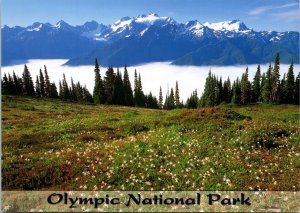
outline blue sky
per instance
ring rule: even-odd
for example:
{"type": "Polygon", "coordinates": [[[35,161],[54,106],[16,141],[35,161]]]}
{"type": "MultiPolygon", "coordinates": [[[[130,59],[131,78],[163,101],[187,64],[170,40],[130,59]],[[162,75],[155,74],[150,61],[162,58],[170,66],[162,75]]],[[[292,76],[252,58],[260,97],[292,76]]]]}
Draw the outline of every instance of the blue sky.
{"type": "Polygon", "coordinates": [[[135,17],[140,14],[156,13],[162,16],[169,16],[180,22],[185,22],[191,20],[197,20],[201,22],[213,22],[238,19],[244,22],[247,26],[256,30],[273,30],[280,31],[295,30],[299,31],[300,23],[299,0],[2,0],[2,25],[16,26],[14,25],[24,26],[31,25],[34,21],[55,23],[61,19],[73,25],[77,25],[82,24],[87,21],[93,20],[105,24],[111,24],[125,16],[135,17]]]}

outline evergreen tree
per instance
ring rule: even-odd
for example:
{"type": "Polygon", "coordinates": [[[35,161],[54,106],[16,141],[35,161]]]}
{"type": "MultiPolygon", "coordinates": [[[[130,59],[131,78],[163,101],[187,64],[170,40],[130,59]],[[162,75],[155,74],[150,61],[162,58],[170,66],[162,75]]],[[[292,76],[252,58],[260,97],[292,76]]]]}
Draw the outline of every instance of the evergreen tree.
{"type": "Polygon", "coordinates": [[[58,98],[58,95],[57,88],[54,82],[52,83],[50,89],[51,87],[50,94],[50,98],[58,98]]]}
{"type": "MultiPolygon", "coordinates": [[[[193,109],[197,108],[197,107],[199,103],[198,102],[199,98],[198,100],[197,90],[196,90],[192,92],[191,96],[187,99],[186,103],[186,107],[189,109],[193,109]]],[[[203,104],[199,104],[201,105],[206,106],[203,104]]]]}
{"type": "Polygon", "coordinates": [[[129,77],[127,69],[127,68],[125,65],[124,72],[123,82],[124,92],[124,104],[127,106],[133,106],[134,104],[133,93],[129,77]]]}
{"type": "Polygon", "coordinates": [[[135,81],[134,90],[134,96],[135,106],[141,107],[145,107],[145,96],[143,92],[141,78],[140,73],[137,77],[136,69],[135,72],[135,78],[134,83],[135,81]]]}
{"type": "Polygon", "coordinates": [[[114,85],[114,92],[113,103],[119,105],[125,105],[124,96],[124,89],[122,77],[120,72],[118,68],[117,71],[115,78],[114,85]]]}
{"type": "Polygon", "coordinates": [[[68,100],[70,99],[70,92],[68,84],[66,80],[65,74],[63,74],[62,89],[63,93],[62,95],[63,99],[68,100]]]}
{"type": "Polygon", "coordinates": [[[253,80],[252,89],[252,102],[258,102],[260,97],[261,91],[261,74],[260,65],[258,65],[256,73],[253,80]]]}
{"type": "Polygon", "coordinates": [[[16,75],[14,71],[13,74],[13,79],[14,91],[16,92],[13,92],[17,95],[22,95],[23,91],[22,88],[22,83],[20,82],[20,78],[17,76],[16,75]]]}
{"type": "Polygon", "coordinates": [[[4,75],[3,80],[1,86],[2,84],[2,94],[9,94],[9,81],[7,76],[5,72],[4,75]]]}
{"type": "Polygon", "coordinates": [[[241,83],[241,102],[242,104],[246,104],[250,102],[250,82],[248,80],[248,67],[247,67],[245,72],[242,76],[241,83]]]}
{"type": "Polygon", "coordinates": [[[44,64],[44,75],[45,81],[44,79],[45,83],[45,96],[48,97],[50,96],[50,92],[51,88],[50,80],[48,74],[46,66],[44,64]]]}
{"type": "Polygon", "coordinates": [[[214,86],[215,82],[213,81],[215,81],[214,77],[211,73],[211,71],[210,70],[206,79],[204,90],[204,92],[201,98],[200,105],[201,106],[214,106],[215,104],[215,84],[214,86]]]}
{"type": "Polygon", "coordinates": [[[168,109],[174,109],[175,107],[175,100],[173,88],[171,88],[170,94],[168,98],[168,109]]]}
{"type": "Polygon", "coordinates": [[[180,107],[181,103],[180,105],[180,99],[179,90],[178,83],[176,80],[175,93],[175,105],[177,108],[180,107]]]}
{"type": "MultiPolygon", "coordinates": [[[[288,95],[286,84],[286,75],[284,72],[284,75],[280,83],[279,90],[280,94],[279,92],[279,102],[282,103],[286,104],[287,102],[287,93],[288,95]]],[[[293,93],[292,94],[293,96],[293,93]]]]}
{"type": "Polygon", "coordinates": [[[70,95],[70,99],[74,101],[77,101],[76,91],[75,93],[76,90],[76,87],[73,81],[73,79],[71,76],[71,82],[70,95]]]}
{"type": "Polygon", "coordinates": [[[40,90],[39,88],[42,97],[45,97],[46,96],[45,89],[45,81],[44,76],[41,69],[40,70],[39,76],[40,90]]]}
{"type": "Polygon", "coordinates": [[[270,103],[271,101],[271,78],[272,68],[271,64],[270,64],[266,74],[263,82],[262,95],[262,99],[264,103],[270,103]]]}
{"type": "Polygon", "coordinates": [[[155,109],[158,108],[158,103],[156,97],[152,95],[151,91],[148,96],[147,94],[145,97],[146,99],[146,106],[147,108],[151,108],[155,109]]]}
{"type": "Polygon", "coordinates": [[[8,94],[12,94],[15,95],[16,94],[15,91],[15,87],[14,83],[13,78],[9,73],[8,75],[8,94]]]}
{"type": "Polygon", "coordinates": [[[38,76],[36,76],[35,89],[36,87],[35,93],[37,97],[41,97],[40,82],[38,76]]]}
{"type": "Polygon", "coordinates": [[[161,110],[163,107],[163,100],[162,89],[160,86],[159,95],[159,101],[158,105],[161,110]]]}
{"type": "Polygon", "coordinates": [[[35,94],[34,87],[30,72],[29,71],[27,67],[27,65],[24,65],[23,79],[24,87],[24,91],[25,95],[30,96],[34,96],[35,94]]]}
{"type": "Polygon", "coordinates": [[[288,103],[292,104],[293,102],[294,96],[295,80],[293,69],[293,62],[292,62],[289,68],[287,73],[287,77],[285,83],[284,88],[286,92],[285,96],[286,98],[286,103],[288,103]]]}
{"type": "Polygon", "coordinates": [[[82,93],[83,99],[84,102],[93,103],[94,102],[93,97],[87,89],[85,85],[82,89],[82,93]]]}
{"type": "Polygon", "coordinates": [[[106,72],[104,88],[105,90],[106,104],[114,104],[114,97],[115,75],[114,71],[112,67],[109,67],[107,71],[106,72]]]}
{"type": "Polygon", "coordinates": [[[95,84],[93,92],[93,98],[95,103],[98,104],[104,104],[105,102],[105,91],[103,82],[101,78],[100,70],[99,66],[98,61],[99,60],[95,59],[95,70],[94,68],[95,76],[95,84]]]}
{"type": "Polygon", "coordinates": [[[236,81],[234,81],[232,88],[232,103],[236,104],[240,104],[241,102],[241,87],[239,78],[237,78],[236,81]]]}
{"type": "Polygon", "coordinates": [[[279,103],[279,98],[280,90],[279,92],[280,82],[280,73],[279,75],[280,67],[280,60],[279,53],[277,53],[275,57],[274,66],[273,73],[272,71],[271,78],[271,102],[274,103],[279,103]]]}

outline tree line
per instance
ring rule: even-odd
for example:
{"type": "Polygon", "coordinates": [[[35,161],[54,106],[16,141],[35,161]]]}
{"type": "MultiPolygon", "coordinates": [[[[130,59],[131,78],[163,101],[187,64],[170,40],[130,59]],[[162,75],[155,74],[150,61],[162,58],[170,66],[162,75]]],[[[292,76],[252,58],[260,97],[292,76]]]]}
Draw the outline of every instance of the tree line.
{"type": "Polygon", "coordinates": [[[245,105],[247,104],[260,102],[274,104],[299,104],[299,86],[300,72],[295,79],[293,68],[293,61],[290,65],[287,73],[283,75],[283,77],[280,81],[280,57],[278,52],[275,57],[274,64],[273,66],[270,64],[266,73],[261,73],[260,65],[259,64],[252,82],[249,81],[248,72],[248,67],[242,75],[241,79],[237,78],[231,85],[231,83],[229,78],[223,82],[221,76],[220,78],[214,75],[210,71],[206,80],[204,91],[200,99],[195,96],[195,103],[198,99],[199,103],[191,106],[191,103],[187,106],[194,109],[196,105],[200,107],[205,106],[215,106],[224,103],[229,103],[245,105]]]}
{"type": "Polygon", "coordinates": [[[229,77],[223,82],[221,77],[214,75],[210,71],[206,79],[204,91],[200,99],[195,89],[185,103],[180,99],[178,82],[176,80],[175,89],[168,89],[164,98],[161,87],[160,87],[158,100],[150,91],[147,95],[143,91],[141,76],[135,69],[134,76],[134,86],[132,88],[127,69],[125,65],[123,76],[117,67],[116,73],[112,67],[108,67],[103,78],[100,73],[100,66],[97,59],[95,61],[95,83],[92,96],[87,89],[86,86],[82,86],[80,82],[74,83],[71,77],[71,85],[68,84],[64,73],[63,79],[59,81],[59,88],[58,90],[54,82],[50,82],[46,65],[43,72],[40,68],[39,75],[36,76],[36,80],[34,85],[30,72],[25,64],[22,77],[17,76],[14,71],[12,76],[4,74],[2,81],[2,94],[18,95],[53,98],[58,98],[65,100],[79,102],[86,102],[98,104],[117,105],[141,107],[159,109],[190,108],[194,108],[206,106],[215,106],[223,103],[242,104],[242,105],[259,102],[275,104],[299,104],[299,84],[300,72],[295,79],[292,61],[287,73],[280,81],[280,57],[277,52],[274,62],[274,66],[270,64],[266,73],[261,73],[260,65],[258,65],[253,81],[249,82],[248,71],[248,67],[242,75],[241,79],[237,78],[232,84],[229,77]]]}
{"type": "Polygon", "coordinates": [[[3,79],[1,79],[2,90],[2,94],[11,95],[19,95],[36,97],[57,98],[64,100],[83,102],[93,102],[93,98],[89,91],[87,90],[86,86],[81,86],[80,82],[74,83],[71,77],[71,85],[69,86],[66,80],[65,74],[63,74],[63,79],[59,81],[59,93],[55,83],[50,81],[48,73],[46,66],[44,66],[44,72],[40,69],[39,73],[36,77],[35,85],[30,72],[28,69],[27,65],[24,65],[24,70],[21,78],[13,72],[12,77],[9,73],[8,75],[4,74],[3,79]]]}

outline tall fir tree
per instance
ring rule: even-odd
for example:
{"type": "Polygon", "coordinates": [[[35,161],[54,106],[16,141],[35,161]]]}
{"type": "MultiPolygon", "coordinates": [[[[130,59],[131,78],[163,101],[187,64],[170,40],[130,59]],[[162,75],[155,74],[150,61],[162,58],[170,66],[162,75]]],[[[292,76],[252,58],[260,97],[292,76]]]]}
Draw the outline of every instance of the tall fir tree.
{"type": "Polygon", "coordinates": [[[135,81],[134,90],[134,96],[135,106],[141,107],[145,107],[145,96],[143,92],[141,78],[140,73],[138,76],[136,71],[135,69],[135,76],[134,83],[135,81]]]}
{"type": "Polygon", "coordinates": [[[105,102],[105,91],[103,82],[101,76],[100,71],[100,67],[96,58],[95,61],[95,70],[94,68],[95,76],[95,84],[93,92],[93,98],[95,103],[98,104],[104,104],[105,102]]]}
{"type": "Polygon", "coordinates": [[[260,65],[258,65],[257,70],[254,77],[252,85],[252,94],[251,98],[252,102],[258,102],[260,98],[261,90],[261,72],[260,65]]]}
{"type": "Polygon", "coordinates": [[[239,78],[237,78],[234,82],[232,88],[232,103],[236,104],[240,104],[241,102],[241,84],[239,78]]]}
{"type": "Polygon", "coordinates": [[[120,72],[118,68],[117,71],[115,78],[114,85],[114,90],[113,103],[119,105],[125,105],[124,96],[124,90],[122,77],[120,72]]]}
{"type": "Polygon", "coordinates": [[[295,80],[293,68],[293,62],[292,62],[288,70],[285,83],[284,88],[286,92],[286,103],[293,103],[294,95],[295,84],[295,80]]]}
{"type": "Polygon", "coordinates": [[[251,88],[250,83],[248,80],[248,67],[247,67],[245,72],[242,76],[241,83],[241,104],[248,104],[250,101],[251,88]]]}
{"type": "Polygon", "coordinates": [[[178,109],[180,107],[181,103],[180,104],[180,99],[179,90],[178,81],[176,81],[175,90],[175,105],[178,109]]]}
{"type": "Polygon", "coordinates": [[[4,73],[4,75],[3,80],[1,85],[2,87],[2,94],[9,94],[9,81],[6,73],[4,73]]]}
{"type": "Polygon", "coordinates": [[[22,87],[22,82],[21,84],[20,79],[15,73],[14,71],[13,73],[13,78],[15,94],[18,95],[22,95],[23,92],[22,87]]]}
{"type": "Polygon", "coordinates": [[[158,105],[161,110],[163,107],[163,99],[162,88],[160,86],[159,94],[159,96],[158,105]]]}
{"type": "Polygon", "coordinates": [[[286,104],[287,102],[287,94],[288,94],[286,86],[286,74],[284,73],[282,80],[280,82],[279,89],[280,87],[279,93],[280,91],[279,96],[279,103],[283,103],[286,104]]]}
{"type": "Polygon", "coordinates": [[[133,93],[129,77],[126,65],[124,68],[123,82],[124,92],[124,104],[127,106],[133,106],[134,104],[133,93]]]}
{"type": "Polygon", "coordinates": [[[57,88],[54,82],[52,84],[51,82],[51,87],[50,98],[58,98],[58,93],[57,88]]]}
{"type": "MultiPolygon", "coordinates": [[[[198,107],[199,101],[197,93],[197,90],[194,90],[191,95],[187,100],[186,103],[186,107],[189,109],[194,109],[198,107]]],[[[204,104],[199,104],[202,105],[204,104]]]]}
{"type": "Polygon", "coordinates": [[[45,89],[45,81],[44,76],[41,69],[40,70],[39,75],[40,89],[39,88],[42,97],[45,97],[46,96],[45,89]]]}
{"type": "Polygon", "coordinates": [[[105,81],[104,85],[106,101],[105,103],[108,104],[114,104],[114,97],[115,75],[114,71],[112,67],[111,68],[110,66],[106,72],[105,81]]]}
{"type": "Polygon", "coordinates": [[[35,93],[37,97],[41,97],[40,83],[39,78],[40,77],[36,76],[35,89],[35,93]]]}
{"type": "Polygon", "coordinates": [[[280,85],[280,72],[279,74],[280,68],[280,57],[278,52],[275,57],[274,64],[273,73],[272,71],[271,78],[271,96],[270,98],[272,103],[279,103],[280,85]]]}
{"type": "Polygon", "coordinates": [[[262,94],[262,99],[264,103],[270,103],[271,101],[271,92],[272,86],[271,82],[272,76],[271,78],[272,69],[273,69],[271,65],[272,64],[270,64],[265,76],[263,83],[262,94]]]}
{"type": "Polygon", "coordinates": [[[50,92],[51,88],[50,88],[51,86],[49,77],[47,69],[45,65],[44,66],[44,77],[45,81],[44,79],[45,83],[45,96],[48,97],[50,96],[50,92]]]}
{"type": "Polygon", "coordinates": [[[30,96],[34,96],[35,94],[34,86],[33,83],[31,75],[28,69],[27,65],[24,65],[24,71],[22,76],[23,76],[24,87],[24,91],[25,95],[30,96]]]}
{"type": "Polygon", "coordinates": [[[68,84],[66,80],[65,74],[63,74],[62,87],[63,94],[62,95],[63,99],[68,100],[70,99],[70,90],[68,84]]]}

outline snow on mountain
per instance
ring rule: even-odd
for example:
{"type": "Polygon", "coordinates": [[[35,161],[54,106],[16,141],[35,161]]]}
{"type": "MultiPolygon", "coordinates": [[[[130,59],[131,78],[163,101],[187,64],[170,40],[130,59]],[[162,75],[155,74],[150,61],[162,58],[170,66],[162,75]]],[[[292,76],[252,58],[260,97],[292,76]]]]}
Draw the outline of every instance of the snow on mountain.
{"type": "Polygon", "coordinates": [[[273,57],[273,52],[278,51],[283,51],[286,58],[298,58],[299,52],[297,48],[299,45],[299,33],[295,32],[255,31],[249,28],[242,22],[238,20],[210,23],[208,22],[202,23],[196,20],[190,21],[184,24],[178,23],[170,17],[162,16],[153,13],[146,15],[140,15],[136,17],[124,17],[110,25],[104,25],[95,21],[90,21],[78,26],[73,26],[62,20],[54,24],[36,22],[27,27],[9,27],[5,25],[1,28],[4,57],[3,62],[7,64],[14,60],[30,58],[75,58],[69,64],[86,64],[93,63],[95,57],[102,57],[102,63],[109,65],[127,63],[132,64],[144,62],[171,60],[177,59],[185,54],[189,54],[177,61],[176,64],[198,64],[206,62],[204,56],[211,57],[215,54],[219,54],[211,63],[226,63],[230,64],[239,63],[236,56],[242,53],[249,47],[248,54],[250,51],[253,56],[248,56],[248,62],[255,63],[261,58],[263,63],[273,57]],[[229,52],[235,52],[231,58],[222,58],[222,53],[223,49],[225,55],[229,52]],[[258,55],[270,50],[274,51],[267,55],[258,55]],[[238,49],[240,44],[246,46],[245,49],[238,49]],[[80,58],[84,53],[88,56],[85,58],[80,58]],[[137,55],[132,55],[128,53],[137,53],[137,55]],[[253,54],[252,48],[256,47],[253,54]],[[147,51],[143,48],[147,45],[147,51]],[[47,48],[47,52],[43,51],[47,48]],[[217,57],[221,57],[221,61],[217,57]],[[28,49],[28,46],[33,47],[28,49]],[[219,48],[218,51],[213,51],[219,48]]]}
{"type": "Polygon", "coordinates": [[[146,15],[142,15],[137,17],[134,21],[138,23],[142,23],[148,26],[152,25],[161,26],[165,25],[166,24],[175,24],[176,22],[172,19],[169,17],[163,17],[156,15],[158,14],[153,13],[152,14],[146,15]]]}
{"type": "Polygon", "coordinates": [[[249,30],[244,23],[238,20],[234,20],[232,21],[228,21],[212,23],[206,22],[203,25],[216,31],[232,31],[236,32],[249,30]]]}

